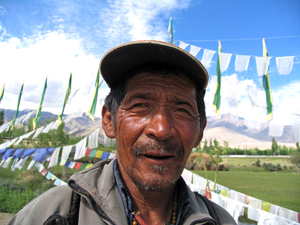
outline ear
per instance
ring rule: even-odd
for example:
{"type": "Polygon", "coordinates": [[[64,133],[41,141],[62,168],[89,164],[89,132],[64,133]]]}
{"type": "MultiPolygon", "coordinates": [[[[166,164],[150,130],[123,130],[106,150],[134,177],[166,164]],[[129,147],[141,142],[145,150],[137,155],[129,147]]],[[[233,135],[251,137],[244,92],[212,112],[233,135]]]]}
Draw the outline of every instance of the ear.
{"type": "Polygon", "coordinates": [[[116,137],[115,132],[114,126],[112,120],[110,111],[108,110],[106,105],[103,105],[102,110],[102,126],[105,133],[107,137],[111,138],[115,138],[116,137]]]}
{"type": "Polygon", "coordinates": [[[201,141],[203,137],[203,132],[206,126],[207,122],[207,118],[205,116],[205,120],[204,120],[202,125],[200,131],[197,141],[194,147],[197,147],[201,141]]]}

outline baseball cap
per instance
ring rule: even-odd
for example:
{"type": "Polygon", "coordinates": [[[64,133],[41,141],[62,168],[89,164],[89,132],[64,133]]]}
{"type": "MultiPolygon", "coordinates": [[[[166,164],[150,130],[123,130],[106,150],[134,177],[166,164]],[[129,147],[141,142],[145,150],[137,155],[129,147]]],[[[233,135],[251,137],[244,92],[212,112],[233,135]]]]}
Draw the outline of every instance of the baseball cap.
{"type": "Polygon", "coordinates": [[[100,62],[100,71],[104,79],[109,87],[112,87],[120,81],[127,73],[129,71],[143,64],[155,63],[166,64],[170,66],[173,66],[179,69],[194,82],[197,87],[205,90],[207,86],[209,78],[208,72],[199,60],[195,57],[183,49],[175,45],[161,41],[151,40],[141,40],[139,41],[134,41],[122,44],[108,51],[102,58],[100,62]]]}

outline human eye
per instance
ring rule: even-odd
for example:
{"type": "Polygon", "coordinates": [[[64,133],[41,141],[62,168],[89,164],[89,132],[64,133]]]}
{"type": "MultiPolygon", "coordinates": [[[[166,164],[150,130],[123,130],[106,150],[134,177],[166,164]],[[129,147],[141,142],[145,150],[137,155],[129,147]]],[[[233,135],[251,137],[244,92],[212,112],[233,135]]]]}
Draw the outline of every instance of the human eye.
{"type": "Polygon", "coordinates": [[[139,108],[140,107],[145,107],[147,105],[144,103],[137,103],[133,105],[133,109],[135,107],[139,108]]]}
{"type": "Polygon", "coordinates": [[[178,108],[178,111],[184,113],[190,114],[191,113],[187,110],[183,108],[178,108]]]}

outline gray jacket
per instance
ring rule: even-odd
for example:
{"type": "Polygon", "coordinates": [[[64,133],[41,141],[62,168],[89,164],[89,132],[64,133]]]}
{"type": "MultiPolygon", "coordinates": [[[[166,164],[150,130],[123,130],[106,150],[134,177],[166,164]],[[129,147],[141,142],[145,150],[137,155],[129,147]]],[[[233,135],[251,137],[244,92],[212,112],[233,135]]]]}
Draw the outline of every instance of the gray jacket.
{"type": "MultiPolygon", "coordinates": [[[[52,214],[59,214],[64,217],[68,216],[70,209],[72,194],[72,189],[81,195],[78,219],[78,225],[97,224],[106,224],[127,225],[127,218],[120,194],[115,184],[115,178],[113,172],[113,160],[104,160],[87,169],[72,175],[69,181],[69,185],[56,187],[49,190],[33,200],[15,215],[9,223],[9,225],[17,224],[18,225],[42,225],[52,214]]],[[[191,203],[185,215],[183,224],[215,224],[208,211],[204,203],[193,193],[187,187],[189,194],[191,203]]],[[[236,224],[234,220],[226,210],[216,204],[211,202],[222,225],[236,224]]]]}

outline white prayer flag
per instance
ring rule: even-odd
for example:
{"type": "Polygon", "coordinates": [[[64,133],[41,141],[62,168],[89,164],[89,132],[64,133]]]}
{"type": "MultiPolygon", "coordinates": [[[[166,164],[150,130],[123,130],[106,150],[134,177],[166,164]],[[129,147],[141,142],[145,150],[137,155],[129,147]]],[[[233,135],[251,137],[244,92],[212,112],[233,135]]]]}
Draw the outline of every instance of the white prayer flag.
{"type": "Polygon", "coordinates": [[[295,142],[300,142],[300,117],[299,115],[293,114],[292,117],[292,129],[293,135],[295,142]]]}
{"type": "Polygon", "coordinates": [[[59,124],[59,120],[56,120],[50,129],[50,130],[54,130],[55,129],[56,130],[58,128],[59,124]]]}
{"type": "Polygon", "coordinates": [[[35,133],[33,137],[31,138],[33,139],[38,137],[44,128],[44,126],[43,126],[39,128],[38,128],[35,133]]]}
{"type": "Polygon", "coordinates": [[[32,159],[32,160],[29,164],[27,168],[27,170],[30,170],[35,163],[36,161],[32,159]]]}
{"type": "Polygon", "coordinates": [[[115,158],[116,154],[114,153],[110,153],[108,157],[108,159],[115,158]]]}
{"type": "Polygon", "coordinates": [[[89,135],[88,143],[88,147],[92,149],[93,148],[99,147],[98,146],[98,137],[100,128],[98,128],[98,129],[94,131],[94,132],[89,135]]]}
{"type": "Polygon", "coordinates": [[[76,151],[74,156],[74,160],[77,160],[85,156],[86,150],[86,145],[87,137],[85,137],[85,138],[76,144],[76,151]]]}
{"type": "Polygon", "coordinates": [[[70,163],[68,167],[69,168],[73,169],[76,164],[76,162],[70,162],[70,163]]]}
{"type": "Polygon", "coordinates": [[[19,138],[19,139],[16,143],[15,145],[17,145],[25,138],[29,138],[31,135],[32,134],[36,131],[34,130],[30,132],[25,134],[20,137],[19,138]]]}
{"type": "Polygon", "coordinates": [[[257,56],[255,57],[256,61],[257,72],[258,76],[262,76],[267,74],[268,72],[269,64],[271,57],[259,57],[257,56]]]}
{"type": "Polygon", "coordinates": [[[28,158],[28,155],[27,157],[20,159],[16,165],[15,164],[15,169],[17,169],[21,170],[25,164],[25,163],[28,158]]]}
{"type": "Polygon", "coordinates": [[[245,122],[245,126],[246,126],[250,129],[256,130],[259,131],[260,129],[261,124],[260,122],[246,119],[245,122]]]}
{"type": "Polygon", "coordinates": [[[281,137],[283,133],[284,127],[285,126],[281,124],[277,124],[272,121],[270,121],[269,124],[269,136],[274,137],[281,137]]]}
{"type": "Polygon", "coordinates": [[[8,168],[11,161],[12,161],[13,157],[8,157],[4,163],[3,162],[2,168],[8,168]]]}
{"type": "Polygon", "coordinates": [[[52,167],[57,165],[58,161],[59,152],[61,147],[57,147],[57,149],[56,147],[52,154],[52,156],[49,163],[48,168],[52,167]]]}
{"type": "Polygon", "coordinates": [[[1,133],[12,125],[11,124],[12,121],[11,121],[7,123],[2,125],[1,127],[0,125],[0,133],[1,133]]]}
{"type": "Polygon", "coordinates": [[[21,121],[26,117],[26,113],[25,115],[21,116],[20,117],[16,119],[14,126],[15,126],[21,123],[21,121]]]}
{"type": "Polygon", "coordinates": [[[213,57],[216,52],[216,51],[205,49],[204,50],[203,55],[201,61],[201,62],[205,67],[209,68],[210,66],[211,61],[213,57]]]}
{"type": "Polygon", "coordinates": [[[42,133],[48,133],[53,125],[54,123],[54,121],[50,123],[43,129],[42,133]]]}
{"type": "Polygon", "coordinates": [[[196,56],[201,49],[202,48],[192,45],[190,47],[190,54],[192,54],[195,58],[196,56]]]}
{"type": "Polygon", "coordinates": [[[12,165],[11,166],[11,171],[15,171],[15,167],[18,162],[19,158],[15,158],[12,165]]]}
{"type": "Polygon", "coordinates": [[[276,61],[278,73],[281,75],[286,75],[290,74],[293,67],[294,56],[289,56],[287,57],[276,57],[276,61]]]}
{"type": "Polygon", "coordinates": [[[71,146],[64,146],[63,149],[61,159],[60,165],[63,166],[64,166],[67,160],[72,149],[73,145],[69,145],[71,146]]]}
{"type": "Polygon", "coordinates": [[[189,44],[186,43],[182,41],[180,41],[179,47],[183,49],[185,49],[189,44]]]}
{"type": "Polygon", "coordinates": [[[185,181],[185,182],[190,183],[192,183],[193,175],[194,174],[190,171],[186,169],[184,169],[181,175],[182,177],[185,181]]]}
{"type": "Polygon", "coordinates": [[[248,69],[250,58],[250,56],[244,55],[236,55],[235,64],[235,71],[240,72],[246,71],[248,69]]]}
{"type": "Polygon", "coordinates": [[[22,121],[21,123],[26,123],[33,115],[36,111],[37,110],[34,110],[32,111],[27,114],[26,115],[26,116],[22,121]]]}
{"type": "Polygon", "coordinates": [[[16,137],[18,138],[13,138],[15,139],[11,140],[9,144],[7,144],[5,148],[9,148],[19,137],[16,137]]]}
{"type": "Polygon", "coordinates": [[[264,91],[256,87],[248,85],[247,88],[248,95],[249,99],[251,102],[252,106],[259,106],[264,107],[266,106],[265,99],[265,95],[264,91]]]}
{"type": "Polygon", "coordinates": [[[231,59],[232,54],[228,53],[219,52],[220,60],[220,67],[221,73],[222,73],[227,70],[228,67],[231,59]]]}

